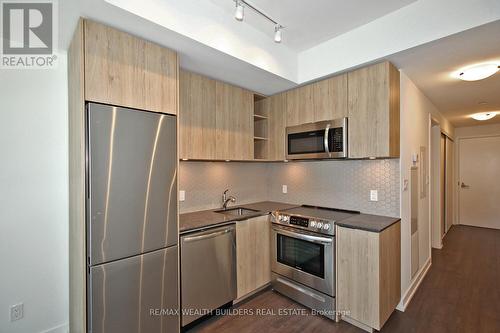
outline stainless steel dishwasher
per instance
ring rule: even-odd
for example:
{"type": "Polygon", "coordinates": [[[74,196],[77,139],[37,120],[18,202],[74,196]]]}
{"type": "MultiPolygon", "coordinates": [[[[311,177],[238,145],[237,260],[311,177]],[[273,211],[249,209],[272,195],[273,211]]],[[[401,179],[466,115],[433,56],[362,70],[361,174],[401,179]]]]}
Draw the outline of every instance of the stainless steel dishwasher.
{"type": "Polygon", "coordinates": [[[221,226],[181,236],[181,293],[182,315],[182,327],[207,314],[208,310],[212,310],[232,301],[236,298],[236,249],[235,224],[221,226]]]}

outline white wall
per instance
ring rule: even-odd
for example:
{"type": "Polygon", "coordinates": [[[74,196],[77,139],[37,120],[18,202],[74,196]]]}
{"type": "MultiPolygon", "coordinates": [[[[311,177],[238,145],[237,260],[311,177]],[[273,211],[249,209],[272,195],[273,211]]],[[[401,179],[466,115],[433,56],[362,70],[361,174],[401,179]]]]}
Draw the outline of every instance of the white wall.
{"type": "MultiPolygon", "coordinates": [[[[449,133],[453,133],[453,128],[432,103],[405,74],[401,71],[401,149],[400,162],[401,184],[410,179],[410,169],[412,165],[412,153],[419,153],[421,146],[426,147],[427,156],[430,152],[429,143],[430,139],[429,128],[431,115],[440,121],[449,133]]],[[[411,273],[411,256],[412,252],[411,245],[410,204],[410,192],[401,187],[401,211],[402,225],[401,232],[402,260],[401,267],[402,271],[401,288],[403,300],[408,297],[419,274],[412,278],[411,273]]],[[[418,248],[419,258],[419,271],[423,268],[431,257],[430,218],[429,189],[426,198],[419,199],[418,208],[419,221],[418,226],[418,248]]],[[[429,163],[423,166],[417,163],[417,167],[426,167],[428,176],[430,172],[429,163]]]]}
{"type": "Polygon", "coordinates": [[[68,321],[68,175],[66,55],[59,54],[59,68],[50,70],[0,70],[0,174],[0,332],[40,332],[48,330],[52,332],[64,332],[68,321]],[[24,319],[11,323],[9,319],[9,305],[24,302],[24,319]]]}
{"type": "Polygon", "coordinates": [[[302,83],[365,64],[420,45],[481,25],[500,19],[500,2],[496,0],[418,0],[411,4],[360,27],[315,46],[300,53],[298,57],[298,83],[302,83]]]}
{"type": "MultiPolygon", "coordinates": [[[[465,127],[456,128],[455,132],[455,136],[458,140],[461,137],[485,136],[492,135],[500,135],[500,124],[492,124],[488,125],[481,125],[465,127]]],[[[498,114],[497,117],[500,117],[498,114]]]]}

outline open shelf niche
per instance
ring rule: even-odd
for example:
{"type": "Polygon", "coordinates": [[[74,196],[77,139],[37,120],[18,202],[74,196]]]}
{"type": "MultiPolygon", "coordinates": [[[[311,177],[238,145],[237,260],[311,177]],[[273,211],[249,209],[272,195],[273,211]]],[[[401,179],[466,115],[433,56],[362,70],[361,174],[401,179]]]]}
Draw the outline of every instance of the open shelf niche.
{"type": "Polygon", "coordinates": [[[263,105],[265,102],[265,96],[254,94],[254,155],[254,159],[259,160],[264,160],[268,159],[269,143],[269,136],[268,115],[263,105]]]}

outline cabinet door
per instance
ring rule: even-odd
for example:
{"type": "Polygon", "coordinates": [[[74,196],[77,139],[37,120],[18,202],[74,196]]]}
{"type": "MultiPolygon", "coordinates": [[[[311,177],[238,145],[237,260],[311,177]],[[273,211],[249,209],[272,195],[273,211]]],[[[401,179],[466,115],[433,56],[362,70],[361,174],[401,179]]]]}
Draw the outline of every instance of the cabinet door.
{"type": "Polygon", "coordinates": [[[345,74],[324,80],[312,84],[314,112],[314,122],[319,121],[336,119],[348,116],[347,99],[347,75],[345,74]]]}
{"type": "Polygon", "coordinates": [[[313,102],[313,92],[312,85],[308,85],[286,92],[286,126],[293,126],[306,123],[312,122],[314,121],[313,102]]]}
{"type": "Polygon", "coordinates": [[[236,237],[237,269],[237,298],[240,298],[267,284],[271,281],[270,248],[270,224],[268,215],[265,215],[236,223],[236,237]]]}
{"type": "Polygon", "coordinates": [[[348,133],[349,157],[354,158],[377,157],[399,157],[399,73],[395,67],[388,62],[384,62],[348,73],[348,89],[349,129],[348,133]]]}
{"type": "Polygon", "coordinates": [[[264,110],[264,113],[268,115],[268,139],[269,137],[268,156],[268,160],[284,160],[285,156],[285,122],[286,100],[286,94],[282,93],[269,97],[262,101],[262,106],[264,110]]]}
{"type": "Polygon", "coordinates": [[[191,159],[216,159],[216,118],[215,107],[216,85],[215,81],[206,77],[185,71],[180,71],[180,101],[179,110],[180,142],[180,158],[191,159]]]}
{"type": "Polygon", "coordinates": [[[255,281],[253,278],[253,267],[255,267],[255,255],[256,247],[254,233],[252,233],[251,226],[252,223],[249,219],[244,221],[240,221],[236,223],[236,251],[237,273],[237,298],[240,298],[253,290],[255,285],[255,281]]]}
{"type": "Polygon", "coordinates": [[[175,52],[160,46],[98,23],[86,20],[85,25],[85,96],[86,100],[157,112],[176,114],[177,110],[178,58],[175,52]]]}
{"type": "Polygon", "coordinates": [[[221,82],[216,81],[216,125],[217,129],[216,140],[216,155],[217,159],[245,160],[253,160],[253,93],[244,89],[221,82]]]}
{"type": "Polygon", "coordinates": [[[255,233],[255,263],[256,261],[255,270],[255,284],[254,289],[262,287],[271,281],[271,270],[270,247],[271,227],[268,215],[252,218],[250,222],[252,231],[255,233]]]}

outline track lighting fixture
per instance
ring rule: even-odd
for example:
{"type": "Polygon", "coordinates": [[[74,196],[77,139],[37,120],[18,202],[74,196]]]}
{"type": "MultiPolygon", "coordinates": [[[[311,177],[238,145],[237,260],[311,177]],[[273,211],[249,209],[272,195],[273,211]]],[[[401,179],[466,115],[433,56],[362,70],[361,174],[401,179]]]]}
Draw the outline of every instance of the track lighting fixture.
{"type": "Polygon", "coordinates": [[[282,39],[282,29],[285,28],[273,19],[258,9],[248,3],[244,0],[233,0],[236,6],[235,15],[235,19],[239,21],[243,21],[244,17],[244,9],[245,7],[249,8],[253,11],[266,19],[274,24],[274,41],[277,43],[281,43],[282,39]]]}

